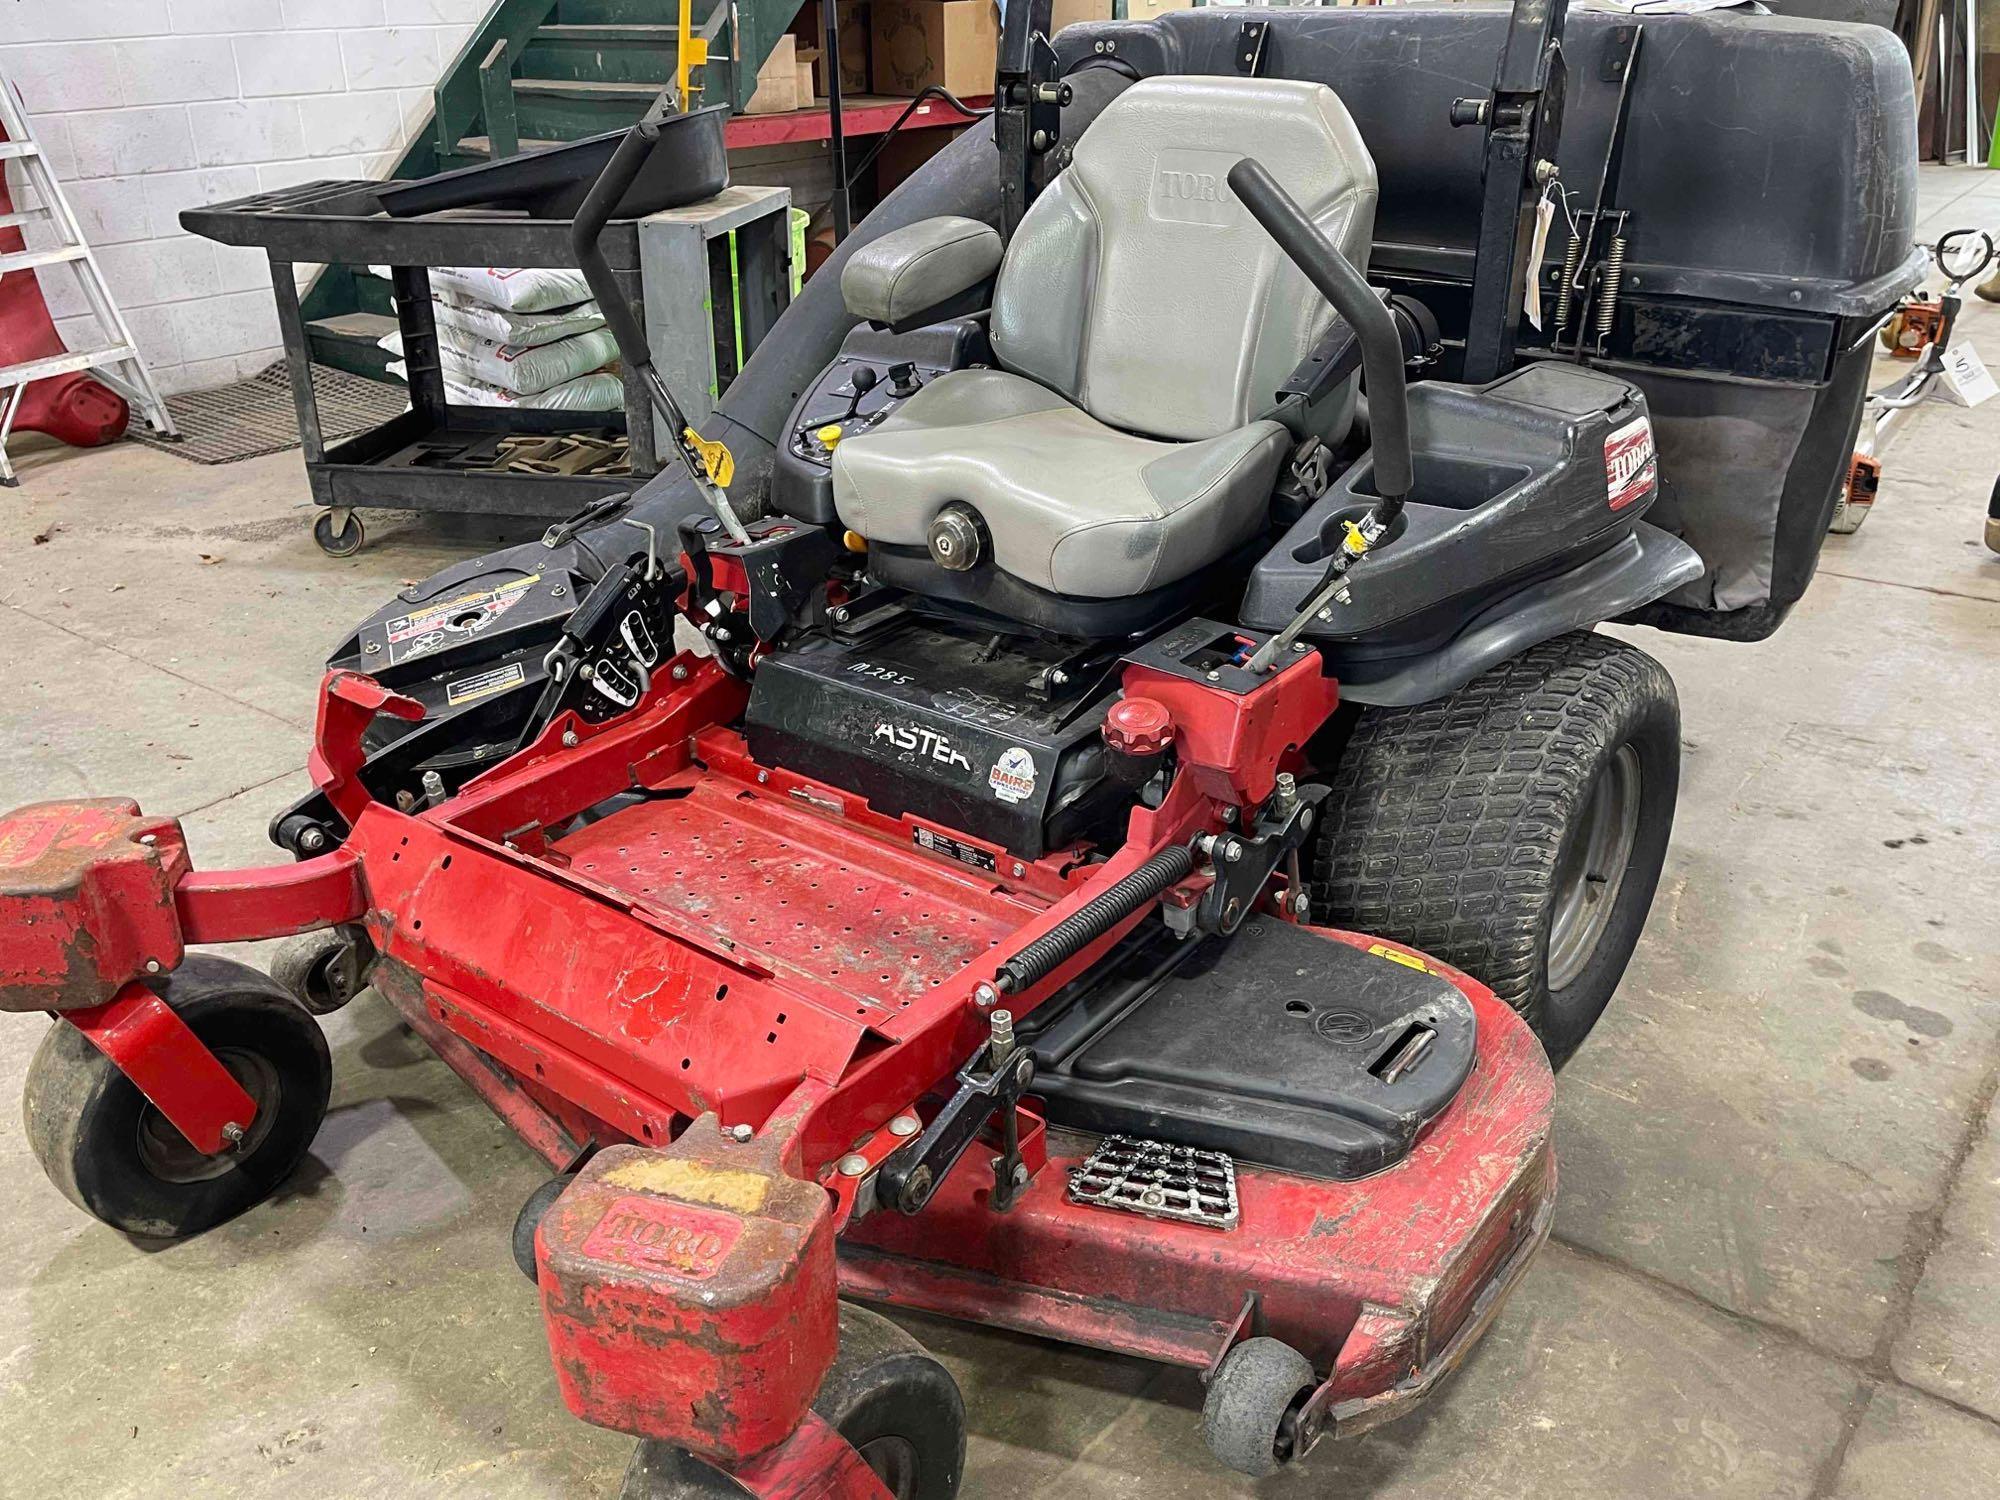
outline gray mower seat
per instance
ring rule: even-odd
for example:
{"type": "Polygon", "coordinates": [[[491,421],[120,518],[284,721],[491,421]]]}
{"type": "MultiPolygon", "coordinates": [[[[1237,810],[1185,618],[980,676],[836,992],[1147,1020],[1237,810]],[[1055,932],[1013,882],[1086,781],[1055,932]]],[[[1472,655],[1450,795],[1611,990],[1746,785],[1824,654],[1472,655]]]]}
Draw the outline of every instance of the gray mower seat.
{"type": "Polygon", "coordinates": [[[1366,266],[1376,197],[1375,168],[1344,106],[1324,85],[1283,80],[1182,76],[1137,82],[1110,104],[1077,142],[1073,163],[1037,198],[1008,246],[995,287],[989,337],[1000,367],[939,375],[874,429],[841,442],[831,463],[835,505],[843,524],[873,542],[920,549],[938,512],[956,500],[978,512],[991,539],[993,565],[1033,587],[1077,598],[1119,598],[1177,582],[1216,561],[1267,525],[1269,497],[1292,438],[1284,426],[1259,416],[1334,318],[1332,310],[1229,191],[1225,174],[1245,155],[1258,158],[1356,266],[1366,266]]]}

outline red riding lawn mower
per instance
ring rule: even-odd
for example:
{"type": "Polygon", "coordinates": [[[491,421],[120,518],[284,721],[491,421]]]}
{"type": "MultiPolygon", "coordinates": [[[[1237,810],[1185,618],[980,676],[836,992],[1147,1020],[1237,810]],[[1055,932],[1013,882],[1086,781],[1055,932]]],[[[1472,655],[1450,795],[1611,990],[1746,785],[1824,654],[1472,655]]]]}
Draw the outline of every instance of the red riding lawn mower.
{"type": "Polygon", "coordinates": [[[553,1169],[519,1217],[514,1250],[538,1288],[561,1392],[579,1417],[640,1438],[626,1494],[947,1498],[961,1482],[965,1417],[951,1378],[864,1302],[923,1310],[1193,1367],[1207,1380],[1203,1432],[1220,1462],[1260,1475],[1421,1403],[1487,1328],[1550,1229],[1552,1068],[1584,1041],[1628,962],[1660,875],[1677,788],[1678,709],[1661,666],[1591,626],[1614,617],[1744,639],[1770,633],[1809,578],[1860,418],[1872,327],[1922,269],[1908,242],[1915,139],[1908,67],[1886,31],[1755,17],[1577,15],[1561,7],[1188,12],[1043,36],[1045,3],[1007,8],[993,130],[970,133],[883,203],[782,317],[699,434],[682,420],[595,238],[672,117],[650,116],[621,145],[576,220],[575,243],[627,358],[676,435],[684,471],[406,590],[343,643],[321,688],[309,797],[273,822],[287,865],[195,871],[176,823],[116,800],[31,806],[0,821],[0,1008],[56,1015],[28,1081],[27,1132],[53,1183],[87,1211],[131,1235],[187,1236],[254,1206],[303,1159],[328,1101],[329,1054],[314,1017],[371,985],[553,1169]],[[270,977],[189,947],[303,933],[270,977]],[[1764,201],[1681,190],[1693,160],[1769,184],[1764,201]],[[1782,117],[1787,171],[1757,167],[1782,117]],[[1500,57],[1490,97],[1451,94],[1500,57]]]}

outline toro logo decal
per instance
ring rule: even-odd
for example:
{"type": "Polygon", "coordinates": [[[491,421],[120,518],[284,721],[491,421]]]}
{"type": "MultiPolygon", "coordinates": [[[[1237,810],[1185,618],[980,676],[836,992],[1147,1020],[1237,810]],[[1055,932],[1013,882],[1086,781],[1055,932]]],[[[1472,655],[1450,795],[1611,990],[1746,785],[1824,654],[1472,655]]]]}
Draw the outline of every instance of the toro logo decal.
{"type": "Polygon", "coordinates": [[[687,1280],[706,1280],[714,1276],[743,1232],[743,1220],[735,1215],[658,1198],[629,1195],[613,1201],[582,1246],[584,1255],[640,1271],[661,1273],[687,1280]]]}
{"type": "Polygon", "coordinates": [[[898,750],[945,765],[970,771],[973,767],[965,754],[953,746],[948,737],[928,728],[881,722],[874,728],[872,739],[885,741],[898,750]]]}
{"type": "Polygon", "coordinates": [[[1611,432],[1605,440],[1604,455],[1609,508],[1614,511],[1622,510],[1652,491],[1657,483],[1657,458],[1653,434],[1648,417],[1640,416],[1611,432]]]}

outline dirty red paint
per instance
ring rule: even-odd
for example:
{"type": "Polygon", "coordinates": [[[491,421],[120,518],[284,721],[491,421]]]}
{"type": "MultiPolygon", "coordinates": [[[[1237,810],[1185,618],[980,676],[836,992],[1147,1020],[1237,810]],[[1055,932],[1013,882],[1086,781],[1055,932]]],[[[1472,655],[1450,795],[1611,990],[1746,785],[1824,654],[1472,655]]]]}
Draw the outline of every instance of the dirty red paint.
{"type": "Polygon", "coordinates": [[[223,1129],[232,1124],[246,1135],[258,1112],[253,1099],[175,1011],[143,984],[132,983],[104,1006],[66,1012],[59,1023],[72,1025],[109,1058],[196,1149],[211,1156],[230,1148],[223,1129]]]}
{"type": "Polygon", "coordinates": [[[65,1011],[106,1005],[135,979],[177,966],[185,946],[175,917],[173,892],[191,866],[178,821],[141,816],[138,804],[124,798],[33,804],[0,819],[0,1011],[65,1011]]]}

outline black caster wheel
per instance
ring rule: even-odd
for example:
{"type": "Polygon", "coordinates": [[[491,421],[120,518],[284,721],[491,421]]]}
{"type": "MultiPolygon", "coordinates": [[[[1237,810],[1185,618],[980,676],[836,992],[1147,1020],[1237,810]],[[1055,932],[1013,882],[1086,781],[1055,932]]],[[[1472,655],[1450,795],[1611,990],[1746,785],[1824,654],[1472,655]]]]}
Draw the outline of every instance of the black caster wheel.
{"type": "Polygon", "coordinates": [[[1208,1387],[1202,1415],[1202,1434],[1213,1455],[1229,1468],[1254,1477],[1268,1476],[1293,1460],[1300,1448],[1296,1426],[1299,1412],[1318,1384],[1311,1363],[1291,1346],[1271,1337],[1248,1338],[1229,1352],[1208,1387]]]}
{"type": "Polygon", "coordinates": [[[332,1072],[329,1050],[317,1023],[284,989],[253,967],[196,953],[152,987],[216,1055],[257,1103],[257,1114],[239,1148],[212,1156],[199,1152],[79,1030],[57,1020],[30,1064],[24,1099],[27,1140],[51,1182],[77,1206],[108,1225],[134,1235],[163,1239],[188,1238],[238,1215],[266,1199],[301,1163],[327,1111],[332,1072]]]}
{"type": "Polygon", "coordinates": [[[270,976],[314,1015],[327,1015],[345,1006],[360,990],[375,956],[372,943],[361,929],[342,927],[303,934],[283,943],[270,965],[270,976]]]}
{"type": "Polygon", "coordinates": [[[313,521],[312,534],[315,544],[327,555],[339,558],[349,557],[359,552],[367,540],[365,527],[359,515],[352,511],[327,510],[322,513],[313,521]],[[344,523],[336,527],[336,517],[344,516],[344,523]]]}
{"type": "MultiPolygon", "coordinates": [[[[851,1444],[897,1500],[954,1500],[962,1477],[966,1439],[965,1412],[955,1381],[916,1341],[882,1315],[843,1302],[840,1309],[840,1349],[812,1408],[851,1444]]],[[[708,1500],[744,1494],[735,1481],[681,1450],[659,1442],[641,1442],[627,1471],[619,1500],[708,1500]]]]}
{"type": "MultiPolygon", "coordinates": [[[[1984,531],[1985,545],[1995,553],[2000,553],[2000,478],[1996,478],[1994,486],[1990,494],[1988,511],[1984,531]]],[[[1996,281],[2000,281],[2000,273],[1996,273],[1996,281]]]]}
{"type": "Polygon", "coordinates": [[[528,1197],[518,1215],[511,1233],[511,1248],[516,1265],[531,1284],[539,1284],[535,1252],[535,1236],[541,1221],[547,1211],[575,1179],[577,1173],[567,1172],[556,1175],[536,1188],[528,1197]]]}

